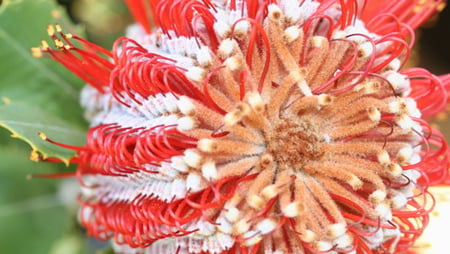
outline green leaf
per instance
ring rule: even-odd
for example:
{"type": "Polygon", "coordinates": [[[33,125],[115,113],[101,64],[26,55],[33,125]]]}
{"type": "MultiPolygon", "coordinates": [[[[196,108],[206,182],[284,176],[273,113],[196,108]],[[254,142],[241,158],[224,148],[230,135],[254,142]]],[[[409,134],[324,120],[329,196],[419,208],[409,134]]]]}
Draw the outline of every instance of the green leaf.
{"type": "Polygon", "coordinates": [[[75,152],[68,149],[62,148],[42,139],[39,134],[43,134],[51,139],[64,144],[83,145],[85,137],[85,132],[81,129],[76,128],[71,124],[46,112],[39,108],[35,108],[28,105],[10,102],[0,106],[0,125],[10,131],[13,137],[20,138],[29,144],[32,148],[32,159],[36,159],[37,153],[41,154],[44,158],[50,157],[55,158],[61,158],[66,164],[75,152]]]}
{"type": "Polygon", "coordinates": [[[84,83],[52,59],[38,59],[33,57],[30,52],[30,48],[39,45],[42,39],[48,39],[46,28],[48,24],[60,23],[65,30],[72,32],[76,30],[71,24],[64,11],[54,1],[46,0],[17,0],[15,1],[5,1],[0,7],[0,60],[0,97],[9,104],[0,106],[0,125],[11,131],[15,137],[21,138],[31,146],[34,152],[38,152],[45,157],[51,156],[67,161],[73,153],[43,141],[37,136],[37,132],[44,132],[47,136],[56,141],[69,144],[80,144],[84,139],[82,131],[86,129],[86,124],[82,116],[82,111],[79,105],[79,91],[84,83]]]}
{"type": "Polygon", "coordinates": [[[36,254],[47,254],[56,240],[64,236],[64,235],[72,223],[72,219],[64,206],[62,201],[56,193],[59,182],[52,179],[42,179],[36,178],[29,180],[26,176],[32,173],[50,173],[59,171],[62,164],[46,163],[39,163],[27,160],[26,145],[16,140],[10,139],[6,139],[7,135],[6,131],[0,129],[0,244],[2,253],[27,254],[31,253],[36,254]]]}

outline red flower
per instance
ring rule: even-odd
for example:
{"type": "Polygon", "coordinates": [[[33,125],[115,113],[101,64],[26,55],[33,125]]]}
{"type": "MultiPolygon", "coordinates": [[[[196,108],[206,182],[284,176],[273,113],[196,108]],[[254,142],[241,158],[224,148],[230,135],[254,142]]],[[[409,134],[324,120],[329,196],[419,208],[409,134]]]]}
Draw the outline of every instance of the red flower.
{"type": "Polygon", "coordinates": [[[440,182],[447,177],[448,149],[443,136],[423,119],[442,111],[447,102],[448,76],[438,77],[421,68],[400,70],[409,55],[414,39],[413,29],[443,6],[442,1],[374,1],[252,0],[230,1],[196,0],[139,1],[127,0],[129,7],[139,24],[130,28],[127,38],[119,38],[111,52],[49,26],[49,35],[55,40],[56,50],[45,44],[33,50],[36,56],[45,55],[55,59],[89,83],[82,93],[82,102],[92,126],[88,133],[86,147],[76,148],[78,155],[73,161],[79,164],[77,173],[82,186],[80,220],[90,234],[101,239],[113,239],[117,252],[125,253],[401,253],[406,251],[421,234],[428,221],[433,199],[426,187],[440,182]],[[149,24],[150,18],[159,28],[152,29],[149,24]],[[71,40],[79,41],[83,47],[75,47],[71,40]]]}

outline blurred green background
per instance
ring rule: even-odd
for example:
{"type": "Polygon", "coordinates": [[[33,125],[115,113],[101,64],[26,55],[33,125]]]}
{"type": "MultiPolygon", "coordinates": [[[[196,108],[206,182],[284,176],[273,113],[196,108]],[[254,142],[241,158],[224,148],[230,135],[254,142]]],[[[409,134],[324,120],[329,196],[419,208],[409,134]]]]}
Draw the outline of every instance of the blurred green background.
{"type": "MultiPolygon", "coordinates": [[[[30,153],[29,146],[18,140],[9,138],[9,133],[5,130],[0,128],[0,252],[16,254],[94,254],[110,252],[106,243],[102,243],[85,237],[83,229],[78,226],[76,218],[76,206],[77,185],[74,180],[56,180],[35,178],[28,180],[27,176],[31,174],[39,174],[74,170],[58,163],[38,163],[28,160],[30,153]]],[[[58,0],[59,4],[63,5],[74,22],[84,28],[88,39],[109,49],[116,38],[122,35],[126,27],[132,20],[122,0],[58,0]]],[[[421,66],[426,67],[439,74],[450,72],[450,53],[448,40],[450,19],[450,9],[446,9],[439,18],[427,23],[425,28],[421,31],[414,61],[421,66]]],[[[439,117],[441,129],[449,129],[445,113],[439,117]]],[[[33,22],[34,16],[25,15],[18,18],[26,22],[33,22]]],[[[1,59],[0,68],[5,68],[6,63],[5,59],[1,59]]],[[[8,2],[0,0],[0,4],[8,2]]],[[[36,16],[43,13],[35,12],[36,16]]],[[[38,45],[39,41],[33,43],[38,45]]]]}

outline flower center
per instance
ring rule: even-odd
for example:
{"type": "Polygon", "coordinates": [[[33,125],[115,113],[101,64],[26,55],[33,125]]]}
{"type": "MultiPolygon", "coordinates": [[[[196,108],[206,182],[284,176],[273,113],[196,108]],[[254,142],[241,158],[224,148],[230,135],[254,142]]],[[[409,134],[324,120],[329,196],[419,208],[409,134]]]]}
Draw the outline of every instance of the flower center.
{"type": "Polygon", "coordinates": [[[272,156],[280,169],[286,169],[301,170],[308,161],[314,160],[318,160],[323,157],[325,151],[321,148],[325,138],[321,138],[318,131],[312,123],[308,120],[304,120],[300,118],[282,117],[278,123],[269,131],[265,133],[267,144],[267,150],[272,156]]]}

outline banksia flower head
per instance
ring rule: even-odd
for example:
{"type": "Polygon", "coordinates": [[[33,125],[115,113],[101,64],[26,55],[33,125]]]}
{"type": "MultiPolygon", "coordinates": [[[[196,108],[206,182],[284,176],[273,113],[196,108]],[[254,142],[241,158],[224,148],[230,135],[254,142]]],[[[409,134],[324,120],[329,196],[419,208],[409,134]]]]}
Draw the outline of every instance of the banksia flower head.
{"type": "Polygon", "coordinates": [[[403,253],[410,247],[426,226],[434,202],[426,187],[441,182],[447,175],[447,145],[442,135],[424,120],[443,110],[447,101],[446,85],[448,78],[441,78],[419,68],[401,70],[410,53],[414,39],[413,29],[444,6],[441,1],[415,1],[257,0],[225,1],[203,0],[128,1],[128,6],[140,24],[130,27],[127,37],[119,38],[110,52],[52,26],[47,29],[56,46],[51,48],[46,42],[33,50],[34,55],[52,57],[89,83],[82,92],[82,102],[91,125],[85,147],[70,147],[78,152],[72,161],[79,164],[77,172],[82,188],[79,218],[89,234],[101,239],[112,239],[118,253],[403,253]],[[157,25],[151,28],[149,20],[157,25]]]}

